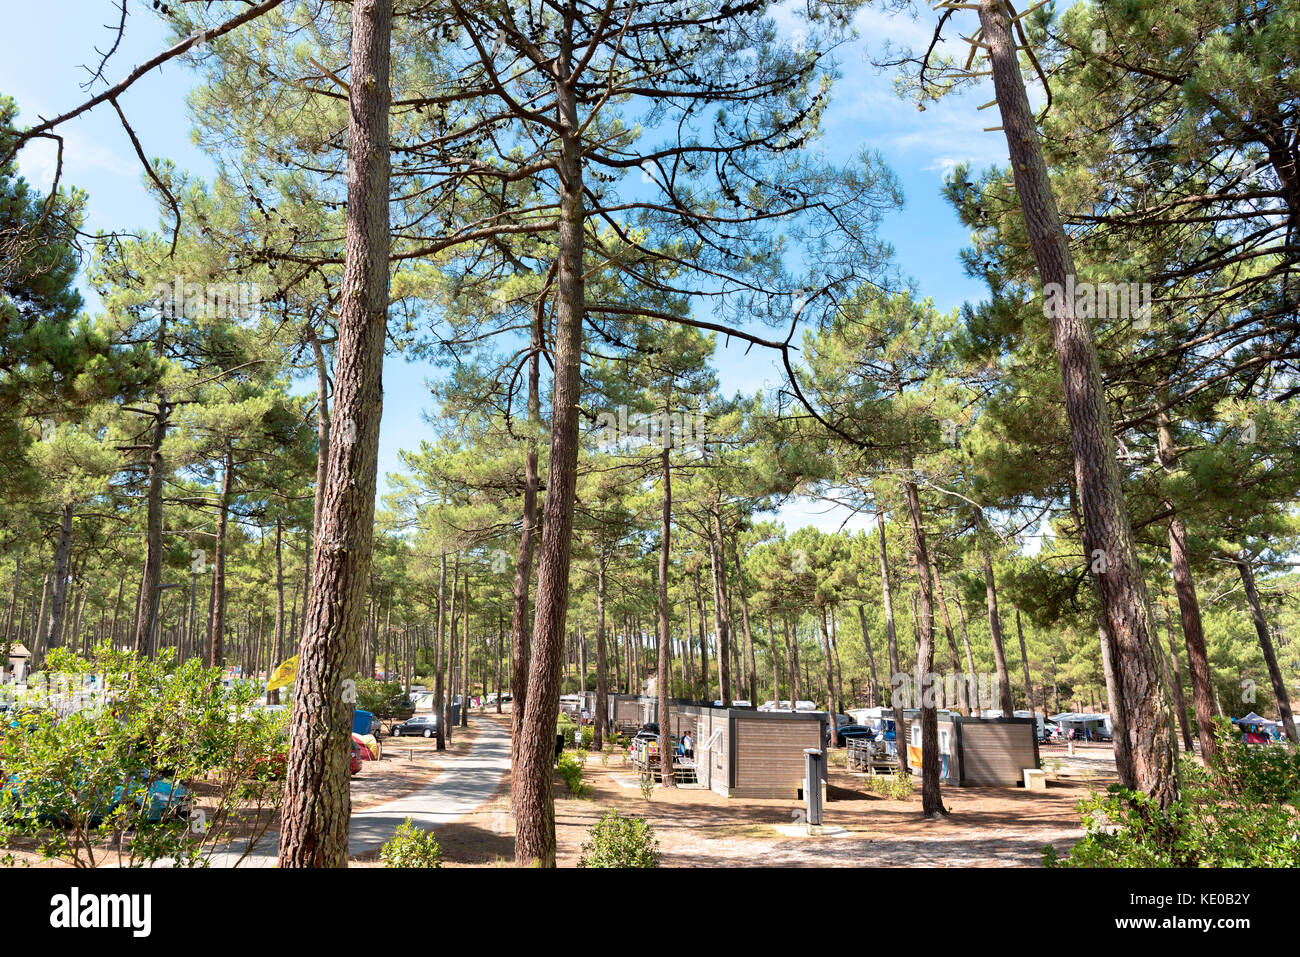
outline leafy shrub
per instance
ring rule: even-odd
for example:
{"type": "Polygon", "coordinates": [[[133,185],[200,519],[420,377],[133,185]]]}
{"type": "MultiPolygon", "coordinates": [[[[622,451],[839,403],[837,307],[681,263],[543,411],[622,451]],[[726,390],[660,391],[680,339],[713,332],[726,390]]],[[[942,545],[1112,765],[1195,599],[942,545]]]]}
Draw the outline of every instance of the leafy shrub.
{"type": "Polygon", "coordinates": [[[421,829],[408,817],[383,846],[380,851],[380,857],[385,867],[396,868],[440,868],[442,864],[442,854],[440,846],[432,832],[421,829]]]}
{"type": "Polygon", "coordinates": [[[1164,810],[1148,796],[1113,784],[1104,794],[1095,792],[1078,804],[1087,834],[1063,857],[1050,845],[1044,848],[1044,863],[1055,867],[1300,867],[1300,755],[1287,746],[1245,745],[1220,728],[1218,753],[1208,769],[1185,757],[1181,769],[1181,792],[1178,800],[1164,810]]]}
{"type": "Polygon", "coordinates": [[[912,795],[914,788],[911,773],[897,773],[891,775],[873,776],[864,779],[867,788],[874,793],[891,800],[908,800],[912,795]]]}
{"type": "Polygon", "coordinates": [[[557,721],[557,734],[563,734],[565,739],[566,746],[571,746],[574,739],[574,732],[578,729],[578,725],[567,715],[560,715],[557,721]]]}
{"type": "Polygon", "coordinates": [[[583,749],[590,750],[594,741],[594,725],[584,725],[581,730],[581,746],[583,749]]]}
{"type": "Polygon", "coordinates": [[[589,830],[590,841],[582,845],[579,867],[628,868],[649,868],[658,867],[660,862],[659,844],[652,828],[643,820],[633,817],[622,817],[616,809],[611,809],[589,830]]]}
{"type": "Polygon", "coordinates": [[[583,780],[583,762],[574,754],[567,751],[561,754],[559,762],[559,771],[569,792],[576,797],[580,797],[588,791],[589,787],[583,780]]]}
{"type": "Polygon", "coordinates": [[[221,672],[192,659],[178,665],[172,648],[149,660],[103,644],[86,660],[63,648],[50,651],[45,681],[32,682],[17,706],[31,708],[70,703],[69,685],[82,679],[77,709],[58,720],[55,710],[35,710],[20,732],[0,736],[0,758],[5,786],[0,791],[0,846],[22,837],[32,841],[44,858],[95,867],[111,855],[127,867],[168,860],[178,866],[207,866],[209,852],[227,846],[237,829],[248,839],[239,843],[251,852],[268,828],[283,795],[282,768],[287,714],[252,708],[261,688],[242,681],[223,687],[221,672]],[[196,805],[195,785],[203,786],[202,805],[196,805]]]}

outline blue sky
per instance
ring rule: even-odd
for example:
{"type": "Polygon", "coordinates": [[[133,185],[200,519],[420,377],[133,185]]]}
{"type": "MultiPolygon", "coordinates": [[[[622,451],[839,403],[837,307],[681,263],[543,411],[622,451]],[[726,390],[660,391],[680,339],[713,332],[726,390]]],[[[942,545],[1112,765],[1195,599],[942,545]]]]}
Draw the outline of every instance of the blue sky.
{"type": "MultiPolygon", "coordinates": [[[[975,107],[993,97],[984,88],[931,105],[923,113],[894,95],[892,75],[878,72],[868,60],[885,40],[922,47],[929,41],[934,20],[924,4],[917,20],[865,8],[854,21],[862,39],[838,52],[842,75],[824,120],[824,148],[831,158],[843,158],[865,146],[878,151],[900,179],[907,207],[886,219],[881,235],[896,248],[898,264],[943,311],[982,297],[983,289],[963,274],[957,256],[970,237],[941,197],[944,174],[958,162],[969,161],[976,169],[1006,160],[1003,134],[982,132],[996,121],[975,107]]],[[[54,115],[85,99],[83,64],[99,61],[94,48],[107,49],[118,14],[112,0],[61,0],[54,11],[42,4],[11,4],[6,11],[7,28],[0,36],[0,90],[18,100],[23,124],[54,115]]],[[[114,112],[107,105],[66,125],[63,181],[89,191],[88,228],[126,230],[158,227],[158,212],[142,184],[140,166],[114,112]]],[[[150,157],[163,156],[203,177],[212,175],[211,163],[192,143],[185,98],[194,78],[182,65],[168,64],[139,81],[120,101],[150,157]]],[[[390,359],[385,365],[385,413],[381,432],[380,473],[398,471],[398,449],[415,447],[429,430],[412,409],[427,407],[424,382],[431,368],[390,359]]],[[[782,378],[774,357],[720,344],[716,359],[723,392],[751,392],[778,384],[782,378]]],[[[164,47],[163,29],[139,0],[128,0],[128,30],[106,73],[112,82],[164,47]]],[[[791,528],[811,523],[828,530],[840,527],[845,511],[800,501],[786,506],[779,515],[791,528]]],[[[48,185],[54,166],[53,144],[39,142],[20,153],[20,168],[33,183],[48,185]]],[[[799,27],[794,17],[779,9],[776,22],[787,36],[799,27]]],[[[850,521],[849,528],[865,526],[862,518],[850,521]]]]}

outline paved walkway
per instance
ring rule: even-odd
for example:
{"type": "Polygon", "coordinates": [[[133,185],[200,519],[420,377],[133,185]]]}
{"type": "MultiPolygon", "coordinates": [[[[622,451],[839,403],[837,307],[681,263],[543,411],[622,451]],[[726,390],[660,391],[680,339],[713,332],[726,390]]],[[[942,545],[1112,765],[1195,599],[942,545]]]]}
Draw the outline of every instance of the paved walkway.
{"type": "MultiPolygon", "coordinates": [[[[384,804],[352,812],[349,831],[349,858],[382,846],[407,817],[423,829],[451,823],[471,813],[491,799],[510,769],[510,737],[508,729],[489,718],[475,721],[478,732],[467,755],[446,760],[443,770],[427,785],[418,791],[384,804]]],[[[241,868],[275,867],[277,852],[273,835],[268,835],[255,851],[237,865],[241,868]]],[[[234,867],[240,852],[232,850],[214,853],[210,859],[212,867],[234,867]]]]}
{"type": "Polygon", "coordinates": [[[417,825],[426,829],[456,821],[474,811],[491,799],[510,769],[510,734],[502,725],[490,719],[476,721],[477,734],[468,753],[450,761],[434,780],[419,791],[385,804],[354,812],[350,819],[349,856],[354,856],[381,846],[408,816],[417,825]]]}

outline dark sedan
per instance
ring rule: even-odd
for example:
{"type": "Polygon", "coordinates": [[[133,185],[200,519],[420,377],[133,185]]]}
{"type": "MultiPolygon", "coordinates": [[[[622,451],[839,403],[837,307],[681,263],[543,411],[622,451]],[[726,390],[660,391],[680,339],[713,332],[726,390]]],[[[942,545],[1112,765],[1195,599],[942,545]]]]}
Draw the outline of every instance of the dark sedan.
{"type": "Polygon", "coordinates": [[[438,718],[434,715],[417,715],[395,726],[392,730],[393,737],[408,736],[422,736],[426,738],[430,738],[438,734],[438,718]]]}
{"type": "Polygon", "coordinates": [[[841,744],[846,744],[850,740],[860,739],[871,740],[875,738],[878,732],[877,729],[863,725],[851,724],[840,727],[836,730],[841,744]]]}

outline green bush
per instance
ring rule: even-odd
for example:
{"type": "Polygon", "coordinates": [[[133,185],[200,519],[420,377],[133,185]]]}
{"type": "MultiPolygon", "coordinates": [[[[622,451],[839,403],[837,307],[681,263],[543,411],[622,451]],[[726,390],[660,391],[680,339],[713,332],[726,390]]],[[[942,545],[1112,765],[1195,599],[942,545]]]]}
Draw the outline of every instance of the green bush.
{"type": "Polygon", "coordinates": [[[891,800],[908,800],[914,791],[914,787],[911,774],[902,772],[891,775],[872,776],[864,779],[865,784],[870,791],[891,800]]]}
{"type": "Polygon", "coordinates": [[[48,684],[34,680],[16,706],[39,709],[57,702],[72,682],[87,681],[79,709],[56,721],[53,710],[35,710],[20,732],[0,735],[0,847],[22,839],[32,842],[44,858],[92,868],[112,856],[128,867],[167,861],[177,866],[207,866],[209,853],[228,845],[236,828],[243,831],[250,852],[264,835],[281,800],[286,714],[253,708],[261,689],[242,681],[223,687],[221,672],[193,659],[177,665],[174,649],[164,649],[155,659],[141,658],[103,644],[86,660],[62,648],[51,649],[47,663],[48,684]],[[195,794],[196,784],[203,786],[201,801],[195,794]]]}
{"type": "Polygon", "coordinates": [[[658,842],[651,827],[643,820],[633,817],[623,818],[616,809],[611,809],[589,830],[590,841],[582,845],[579,867],[628,868],[651,868],[660,866],[660,854],[658,842]]]}
{"type": "Polygon", "coordinates": [[[561,754],[559,761],[559,771],[568,790],[576,797],[582,796],[589,790],[589,786],[583,781],[583,762],[574,754],[567,751],[561,754]]]}
{"type": "Polygon", "coordinates": [[[416,827],[411,818],[406,818],[386,844],[381,848],[380,857],[385,867],[396,868],[440,868],[442,864],[442,854],[440,846],[432,832],[416,827]]]}
{"type": "Polygon", "coordinates": [[[1044,848],[1044,864],[1061,867],[1300,867],[1300,753],[1285,745],[1244,745],[1226,728],[1218,729],[1219,751],[1209,768],[1185,757],[1181,767],[1181,791],[1178,801],[1163,809],[1147,795],[1114,785],[1104,793],[1094,792],[1077,806],[1084,818],[1085,836],[1063,857],[1050,845],[1044,848]]]}
{"type": "Polygon", "coordinates": [[[581,747],[586,750],[591,750],[594,740],[594,725],[584,725],[581,730],[581,747]]]}

